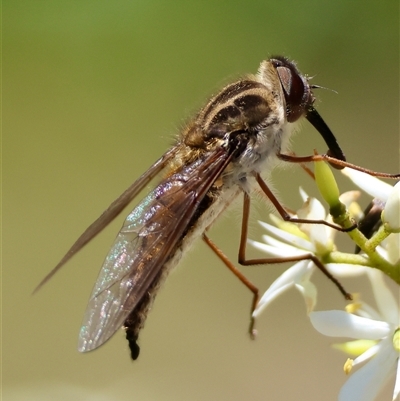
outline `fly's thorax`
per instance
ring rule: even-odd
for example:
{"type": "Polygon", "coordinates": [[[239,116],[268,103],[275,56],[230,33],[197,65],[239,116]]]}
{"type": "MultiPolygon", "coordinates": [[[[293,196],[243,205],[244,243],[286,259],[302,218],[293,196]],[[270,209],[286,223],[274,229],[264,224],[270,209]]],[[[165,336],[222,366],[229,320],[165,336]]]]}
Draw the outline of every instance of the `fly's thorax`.
{"type": "Polygon", "coordinates": [[[224,175],[229,175],[233,172],[233,182],[252,171],[258,171],[263,164],[268,164],[268,158],[274,159],[276,154],[281,151],[283,138],[288,132],[285,111],[285,100],[279,78],[273,64],[264,65],[262,74],[248,76],[225,87],[202,108],[192,122],[188,124],[182,135],[181,144],[188,149],[187,153],[206,151],[207,152],[222,146],[230,149],[237,147],[236,154],[230,166],[224,175]]]}
{"type": "Polygon", "coordinates": [[[284,110],[282,100],[282,96],[278,96],[274,93],[254,76],[249,77],[226,86],[218,95],[214,96],[198,114],[191,124],[189,124],[183,134],[183,142],[189,146],[196,147],[205,147],[216,140],[226,138],[227,135],[241,133],[256,134],[257,132],[265,130],[268,126],[279,124],[285,121],[284,110]]]}

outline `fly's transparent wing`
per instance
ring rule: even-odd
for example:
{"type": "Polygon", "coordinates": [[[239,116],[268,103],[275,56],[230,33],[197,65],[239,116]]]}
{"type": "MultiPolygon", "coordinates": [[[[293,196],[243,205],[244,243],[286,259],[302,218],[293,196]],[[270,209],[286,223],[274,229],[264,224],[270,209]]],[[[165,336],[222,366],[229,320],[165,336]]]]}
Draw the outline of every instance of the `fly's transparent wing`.
{"type": "Polygon", "coordinates": [[[121,195],[106,209],[98,219],[93,222],[75,242],[61,260],[39,284],[32,293],[37,292],[42,286],[52,278],[55,273],[61,269],[70,258],[78,252],[99,233],[116,217],[120,214],[123,209],[130,203],[143,188],[146,185],[163,169],[168,162],[176,153],[178,149],[177,147],[173,147],[159,159],[121,195]]]}
{"type": "Polygon", "coordinates": [[[78,349],[82,352],[93,350],[103,344],[121,327],[130,313],[135,307],[171,254],[182,237],[201,201],[211,186],[229,162],[231,157],[225,149],[221,149],[208,153],[161,182],[133,211],[127,218],[104,262],[87,307],[80,334],[78,349]]]}

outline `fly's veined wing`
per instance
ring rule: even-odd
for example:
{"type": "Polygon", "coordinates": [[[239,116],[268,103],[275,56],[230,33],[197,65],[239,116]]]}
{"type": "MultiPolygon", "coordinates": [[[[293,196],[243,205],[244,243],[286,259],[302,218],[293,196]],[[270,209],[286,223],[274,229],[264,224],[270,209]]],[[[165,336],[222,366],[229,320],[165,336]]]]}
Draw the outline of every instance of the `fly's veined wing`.
{"type": "Polygon", "coordinates": [[[125,207],[130,203],[143,188],[146,185],[162,170],[172,157],[176,154],[178,148],[177,146],[172,148],[159,159],[141,176],[122,194],[104,211],[100,217],[91,224],[75,242],[57,265],[52,269],[33,291],[35,293],[48,281],[52,278],[54,274],[64,266],[70,258],[78,252],[99,233],[116,217],[120,214],[125,207]]]}
{"type": "Polygon", "coordinates": [[[177,243],[181,238],[190,221],[208,190],[232,158],[226,149],[220,148],[205,155],[164,180],[137,206],[127,218],[104,262],[87,307],[80,334],[78,349],[82,352],[93,350],[103,344],[119,329],[151,284],[153,280],[170,256],[177,243]]]}

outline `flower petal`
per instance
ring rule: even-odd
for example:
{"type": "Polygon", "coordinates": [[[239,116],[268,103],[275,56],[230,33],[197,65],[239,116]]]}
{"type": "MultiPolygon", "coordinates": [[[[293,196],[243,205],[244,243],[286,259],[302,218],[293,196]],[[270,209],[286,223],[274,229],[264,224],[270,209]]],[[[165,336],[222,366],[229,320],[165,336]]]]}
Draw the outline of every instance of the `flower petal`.
{"type": "Polygon", "coordinates": [[[397,363],[397,369],[395,383],[393,395],[393,401],[399,396],[400,392],[400,358],[398,358],[397,363]]]}
{"type": "Polygon", "coordinates": [[[267,253],[270,255],[280,257],[282,258],[290,256],[300,256],[309,254],[309,252],[304,251],[294,247],[286,245],[285,247],[272,246],[268,244],[259,242],[258,241],[248,240],[248,243],[255,248],[267,253]]]}
{"type": "Polygon", "coordinates": [[[339,401],[373,401],[377,396],[389,377],[390,377],[395,367],[396,361],[396,355],[390,347],[389,343],[385,348],[379,351],[367,364],[351,375],[351,376],[342,388],[339,394],[339,401]]]}
{"type": "Polygon", "coordinates": [[[399,315],[399,311],[398,302],[395,298],[390,290],[387,286],[384,280],[383,273],[376,269],[368,269],[367,274],[370,280],[376,303],[382,319],[393,324],[393,325],[398,326],[400,322],[399,315]]]}
{"type": "Polygon", "coordinates": [[[309,316],[312,324],[316,330],[325,335],[337,337],[347,337],[359,339],[361,338],[366,339],[377,340],[387,336],[390,332],[390,326],[388,323],[357,316],[343,311],[333,310],[334,311],[311,312],[309,316]]]}
{"type": "Polygon", "coordinates": [[[329,272],[335,276],[342,277],[352,277],[359,276],[366,273],[366,272],[371,269],[365,266],[352,264],[340,263],[329,263],[324,266],[329,270],[329,272]]]}
{"type": "Polygon", "coordinates": [[[383,349],[385,349],[385,342],[388,342],[388,339],[385,339],[385,340],[377,342],[377,343],[373,345],[356,358],[353,362],[353,366],[362,363],[366,361],[374,356],[383,349]]]}
{"type": "Polygon", "coordinates": [[[300,186],[299,188],[299,192],[301,197],[303,201],[303,202],[307,202],[306,201],[309,197],[309,196],[304,189],[300,186]]]}
{"type": "Polygon", "coordinates": [[[310,265],[309,261],[305,260],[297,263],[288,269],[274,281],[268,289],[263,295],[259,301],[253,313],[253,317],[257,317],[275,298],[295,284],[295,282],[299,282],[301,277],[308,273],[308,270],[310,265]]]}
{"type": "Polygon", "coordinates": [[[386,251],[386,255],[385,259],[387,259],[390,263],[394,264],[399,263],[400,259],[400,233],[391,233],[382,243],[382,244],[385,248],[386,251]]]}
{"type": "Polygon", "coordinates": [[[357,190],[353,190],[351,191],[347,191],[340,195],[339,200],[348,208],[354,203],[358,200],[361,195],[361,192],[357,190]]]}
{"type": "Polygon", "coordinates": [[[315,251],[313,244],[309,241],[299,237],[298,236],[282,230],[267,223],[259,222],[261,226],[274,235],[279,238],[291,244],[297,248],[300,248],[305,250],[311,252],[315,251]]]}
{"type": "Polygon", "coordinates": [[[385,206],[382,216],[382,221],[388,225],[392,231],[397,232],[400,230],[400,182],[398,182],[392,189],[385,206]]]}
{"type": "Polygon", "coordinates": [[[306,305],[307,313],[308,314],[312,311],[313,311],[316,305],[317,301],[317,289],[315,285],[311,282],[310,281],[302,280],[302,282],[298,284],[295,284],[296,287],[303,296],[306,305]]]}
{"type": "Polygon", "coordinates": [[[375,197],[385,201],[387,200],[392,190],[392,186],[376,178],[365,173],[351,169],[346,167],[340,171],[353,181],[356,185],[375,198],[375,197]]]}
{"type": "MultiPolygon", "coordinates": [[[[315,248],[314,253],[319,252],[324,253],[333,246],[331,239],[333,236],[333,229],[322,224],[301,224],[300,227],[303,232],[307,233],[311,243],[313,243],[315,248]]],[[[297,214],[298,218],[308,220],[326,220],[326,210],[320,201],[315,198],[308,198],[300,209],[297,210],[297,214]]]]}
{"type": "Polygon", "coordinates": [[[326,216],[326,211],[322,204],[318,199],[314,198],[308,198],[304,203],[301,208],[297,210],[297,216],[302,219],[317,220],[324,220],[326,216]]]}

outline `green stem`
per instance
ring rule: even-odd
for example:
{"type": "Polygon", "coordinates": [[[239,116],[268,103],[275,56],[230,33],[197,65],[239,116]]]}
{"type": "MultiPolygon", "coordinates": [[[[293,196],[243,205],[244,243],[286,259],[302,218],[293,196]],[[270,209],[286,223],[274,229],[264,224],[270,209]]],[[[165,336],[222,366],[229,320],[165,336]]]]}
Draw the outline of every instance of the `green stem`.
{"type": "MultiPolygon", "coordinates": [[[[387,261],[376,251],[376,247],[390,234],[386,231],[384,227],[382,226],[375,235],[368,240],[357,228],[347,232],[349,236],[358,247],[368,256],[369,260],[359,263],[362,265],[369,266],[380,270],[395,281],[398,284],[400,284],[400,270],[399,266],[391,264],[387,261]]],[[[346,211],[338,213],[338,207],[335,211],[331,210],[332,217],[334,222],[344,228],[347,229],[351,228],[354,224],[348,212],[346,211]]],[[[351,262],[341,262],[346,263],[354,264],[351,260],[357,260],[357,258],[345,258],[351,262]]],[[[353,256],[359,256],[358,254],[353,256]]]]}
{"type": "Polygon", "coordinates": [[[323,260],[324,263],[340,263],[349,264],[360,265],[368,267],[373,267],[375,266],[371,263],[370,259],[362,255],[346,253],[337,251],[336,251],[329,253],[323,260]]]}

